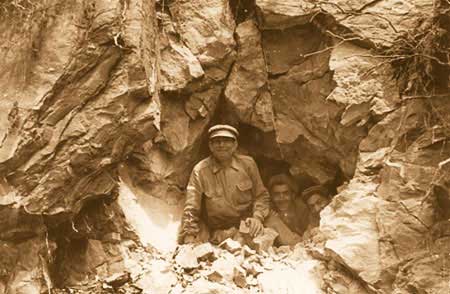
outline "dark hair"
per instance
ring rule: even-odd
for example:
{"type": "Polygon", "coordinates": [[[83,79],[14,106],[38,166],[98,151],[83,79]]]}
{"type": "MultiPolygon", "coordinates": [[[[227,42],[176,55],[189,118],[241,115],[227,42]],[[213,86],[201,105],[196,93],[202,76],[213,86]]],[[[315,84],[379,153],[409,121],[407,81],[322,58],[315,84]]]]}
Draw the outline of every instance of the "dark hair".
{"type": "Polygon", "coordinates": [[[297,193],[298,191],[297,185],[294,182],[291,177],[285,174],[278,174],[271,177],[268,183],[268,188],[270,192],[274,186],[279,185],[286,185],[290,188],[292,192],[297,193]]]}

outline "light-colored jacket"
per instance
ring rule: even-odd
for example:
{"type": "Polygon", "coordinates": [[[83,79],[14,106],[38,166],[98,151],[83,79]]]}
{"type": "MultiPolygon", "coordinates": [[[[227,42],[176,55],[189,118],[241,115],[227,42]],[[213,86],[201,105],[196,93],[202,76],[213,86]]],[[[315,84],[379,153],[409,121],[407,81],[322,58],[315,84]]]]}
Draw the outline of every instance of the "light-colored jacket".
{"type": "Polygon", "coordinates": [[[249,156],[234,154],[230,166],[224,168],[211,156],[199,162],[193,169],[187,188],[186,201],[183,216],[182,235],[196,235],[199,231],[199,224],[201,212],[203,208],[206,222],[209,228],[213,230],[218,229],[225,229],[234,226],[239,227],[239,221],[248,217],[255,217],[262,221],[268,216],[270,208],[269,199],[269,194],[262,181],[255,161],[249,156]]]}

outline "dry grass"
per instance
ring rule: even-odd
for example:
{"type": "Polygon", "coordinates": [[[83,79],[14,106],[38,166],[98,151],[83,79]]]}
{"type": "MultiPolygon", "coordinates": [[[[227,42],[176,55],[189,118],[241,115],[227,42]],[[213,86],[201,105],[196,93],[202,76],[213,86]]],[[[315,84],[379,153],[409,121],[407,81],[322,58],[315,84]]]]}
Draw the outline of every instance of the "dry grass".
{"type": "Polygon", "coordinates": [[[449,56],[450,48],[449,36],[450,32],[450,21],[448,4],[442,4],[446,1],[442,1],[436,5],[436,13],[432,18],[423,20],[421,25],[396,40],[392,47],[381,53],[387,57],[391,57],[390,62],[395,72],[394,76],[398,81],[404,95],[413,96],[431,96],[442,93],[447,87],[447,81],[450,70],[449,56]]]}

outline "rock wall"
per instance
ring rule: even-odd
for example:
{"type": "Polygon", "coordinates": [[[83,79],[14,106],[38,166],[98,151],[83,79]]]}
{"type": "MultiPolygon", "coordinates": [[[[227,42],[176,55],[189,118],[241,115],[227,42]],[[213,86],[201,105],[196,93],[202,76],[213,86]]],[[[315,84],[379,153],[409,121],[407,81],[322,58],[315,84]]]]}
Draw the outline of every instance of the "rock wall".
{"type": "MultiPolygon", "coordinates": [[[[321,215],[320,233],[324,241],[323,248],[317,243],[317,256],[344,269],[370,292],[393,293],[437,293],[448,290],[448,277],[450,186],[449,158],[450,116],[448,52],[449,20],[446,1],[290,1],[259,0],[251,1],[161,1],[48,0],[44,1],[6,1],[0,5],[0,33],[4,42],[0,64],[0,240],[0,293],[39,293],[52,288],[90,284],[126,270],[139,276],[144,258],[151,258],[152,252],[142,251],[143,244],[128,225],[127,215],[117,203],[120,165],[130,185],[174,206],[182,204],[186,184],[193,165],[207,154],[205,131],[213,123],[223,122],[235,125],[241,132],[240,151],[256,158],[264,179],[277,172],[291,172],[302,189],[319,183],[337,194],[321,215]]],[[[353,293],[351,286],[336,287],[337,293],[353,293]]]]}

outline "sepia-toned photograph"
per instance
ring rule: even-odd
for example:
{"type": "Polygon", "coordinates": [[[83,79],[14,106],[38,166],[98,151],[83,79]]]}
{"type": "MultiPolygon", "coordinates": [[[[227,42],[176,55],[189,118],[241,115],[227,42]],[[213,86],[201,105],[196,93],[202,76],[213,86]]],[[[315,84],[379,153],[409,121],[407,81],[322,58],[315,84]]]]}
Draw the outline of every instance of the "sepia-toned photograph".
{"type": "Polygon", "coordinates": [[[0,277],[0,294],[404,294],[450,294],[450,0],[0,0],[0,277]]]}

